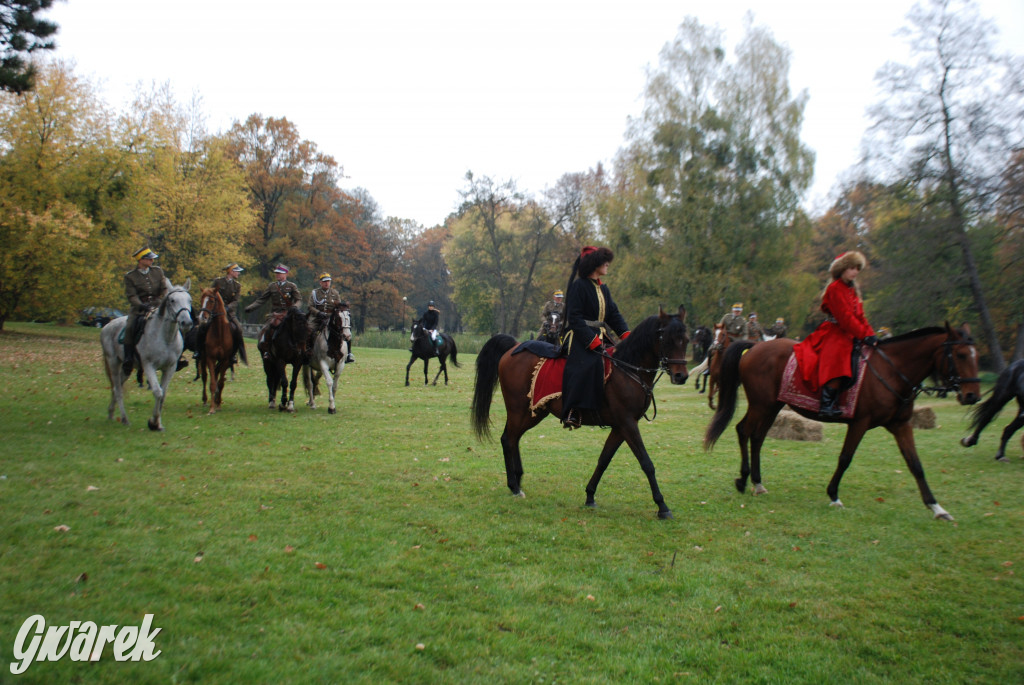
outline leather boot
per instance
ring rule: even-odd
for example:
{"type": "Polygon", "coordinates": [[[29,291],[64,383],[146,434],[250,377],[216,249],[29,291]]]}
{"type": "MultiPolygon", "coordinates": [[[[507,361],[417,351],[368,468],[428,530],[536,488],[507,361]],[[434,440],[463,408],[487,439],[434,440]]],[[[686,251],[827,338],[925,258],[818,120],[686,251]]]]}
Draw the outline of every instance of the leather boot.
{"type": "Polygon", "coordinates": [[[123,375],[128,376],[131,374],[134,364],[135,351],[133,345],[126,343],[124,346],[125,357],[122,366],[123,375]]]}
{"type": "Polygon", "coordinates": [[[826,386],[821,387],[821,405],[819,413],[822,417],[828,418],[832,418],[841,416],[842,412],[837,406],[839,390],[826,386]]]}

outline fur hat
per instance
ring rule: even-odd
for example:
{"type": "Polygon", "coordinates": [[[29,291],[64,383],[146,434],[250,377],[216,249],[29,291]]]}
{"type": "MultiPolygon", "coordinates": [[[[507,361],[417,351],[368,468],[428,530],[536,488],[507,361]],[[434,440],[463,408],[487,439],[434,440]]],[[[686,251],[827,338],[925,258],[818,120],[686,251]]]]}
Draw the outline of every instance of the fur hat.
{"type": "Polygon", "coordinates": [[[587,278],[599,267],[603,264],[612,261],[614,257],[614,253],[609,249],[605,247],[597,247],[587,246],[582,249],[577,273],[580,277],[587,278]]]}
{"type": "Polygon", "coordinates": [[[867,265],[866,259],[862,253],[858,251],[848,251],[840,254],[834,259],[829,268],[829,272],[833,280],[839,279],[846,270],[857,265],[862,269],[867,265]]]}

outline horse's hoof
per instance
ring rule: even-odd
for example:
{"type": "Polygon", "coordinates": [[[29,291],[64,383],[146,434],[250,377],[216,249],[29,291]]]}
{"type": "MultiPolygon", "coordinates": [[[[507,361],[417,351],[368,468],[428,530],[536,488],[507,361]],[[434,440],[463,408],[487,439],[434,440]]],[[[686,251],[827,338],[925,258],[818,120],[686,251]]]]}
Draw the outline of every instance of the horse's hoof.
{"type": "Polygon", "coordinates": [[[831,502],[830,503],[829,507],[834,507],[840,509],[844,509],[844,506],[840,499],[837,499],[831,502]]]}
{"type": "Polygon", "coordinates": [[[734,482],[735,486],[739,493],[744,493],[746,489],[746,479],[742,478],[737,478],[734,482]]]}
{"type": "Polygon", "coordinates": [[[935,515],[935,519],[940,520],[949,521],[953,521],[955,520],[953,516],[947,512],[935,515]]]}
{"type": "Polygon", "coordinates": [[[269,402],[268,405],[268,410],[273,410],[276,408],[276,404],[273,402],[269,402]]]}
{"type": "Polygon", "coordinates": [[[594,499],[588,499],[590,500],[586,501],[584,506],[591,508],[597,508],[596,501],[592,500],[594,499]]]}
{"type": "Polygon", "coordinates": [[[969,437],[965,437],[960,439],[960,444],[965,447],[970,447],[977,443],[971,442],[969,437]]]}
{"type": "Polygon", "coordinates": [[[336,414],[336,408],[328,408],[328,414],[330,414],[332,415],[336,414]]]}
{"type": "Polygon", "coordinates": [[[164,429],[162,425],[157,422],[155,422],[151,419],[147,421],[148,428],[152,431],[163,431],[164,429]]]}
{"type": "Polygon", "coordinates": [[[758,484],[754,484],[753,491],[754,496],[758,495],[767,494],[768,492],[766,488],[760,483],[756,483],[758,484]]]}
{"type": "Polygon", "coordinates": [[[525,493],[521,490],[511,494],[513,495],[511,496],[524,499],[526,498],[525,493]]]}
{"type": "Polygon", "coordinates": [[[1004,455],[1000,455],[995,457],[996,462],[1008,463],[1011,461],[1004,455]]]}
{"type": "Polygon", "coordinates": [[[658,518],[664,520],[671,519],[675,518],[672,513],[671,510],[666,509],[658,512],[658,518]]]}
{"type": "Polygon", "coordinates": [[[208,415],[212,415],[216,413],[217,411],[216,409],[212,408],[208,411],[208,415]]]}

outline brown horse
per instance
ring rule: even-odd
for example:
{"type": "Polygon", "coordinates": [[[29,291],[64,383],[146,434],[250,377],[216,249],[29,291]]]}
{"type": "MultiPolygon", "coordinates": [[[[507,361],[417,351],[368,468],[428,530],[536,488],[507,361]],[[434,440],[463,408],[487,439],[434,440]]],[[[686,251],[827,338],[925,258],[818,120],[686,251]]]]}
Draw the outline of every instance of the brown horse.
{"type": "Polygon", "coordinates": [[[701,364],[689,372],[698,375],[696,383],[699,393],[708,392],[708,404],[711,409],[715,409],[714,398],[718,390],[719,380],[722,360],[728,341],[724,325],[720,323],[716,323],[711,334],[711,341],[707,350],[707,355],[701,364]],[[703,379],[703,388],[700,386],[703,379]]]}
{"type": "MultiPolygon", "coordinates": [[[[680,306],[678,315],[668,315],[662,312],[643,321],[628,338],[617,345],[611,358],[612,370],[606,381],[599,415],[583,417],[584,423],[611,427],[593,475],[586,488],[586,506],[596,506],[594,497],[598,483],[620,445],[625,441],[632,450],[649,482],[660,519],[673,518],[655,479],[655,468],[640,436],[638,422],[653,402],[653,389],[660,371],[668,373],[673,384],[683,384],[688,376],[685,357],[688,339],[685,323],[685,309],[680,306]]],[[[542,421],[550,412],[561,417],[562,405],[560,396],[533,412],[529,395],[535,368],[541,357],[528,351],[513,352],[519,343],[511,336],[500,334],[489,339],[478,355],[476,380],[472,409],[472,423],[478,438],[488,437],[490,429],[490,408],[495,385],[500,384],[506,408],[506,423],[501,438],[508,486],[513,495],[523,497],[521,482],[523,472],[519,444],[522,435],[542,421]]]]}
{"type": "MultiPolygon", "coordinates": [[[[926,483],[924,472],[915,447],[911,422],[914,400],[923,391],[955,391],[961,405],[975,404],[980,396],[976,348],[967,325],[956,331],[947,324],[945,328],[936,327],[921,329],[880,342],[866,362],[862,386],[852,418],[835,418],[828,421],[846,423],[848,428],[836,469],[826,489],[832,506],[843,507],[838,495],[840,480],[851,462],[856,449],[867,430],[883,425],[894,436],[907,466],[915,478],[925,505],[933,511],[935,518],[953,519],[937,502],[926,483]],[[925,389],[921,383],[932,376],[942,379],[943,387],[925,389]]],[[[705,449],[710,450],[724,431],[735,411],[739,384],[743,385],[748,403],[747,412],[736,426],[741,454],[741,472],[735,483],[737,489],[744,493],[749,475],[756,495],[765,493],[760,474],[761,446],[778,413],[785,403],[778,399],[784,371],[796,342],[790,339],[777,339],[761,343],[736,342],[727,349],[722,370],[720,405],[707,429],[704,441],[705,449]]],[[[811,419],[822,420],[817,413],[790,405],[794,410],[811,419]]]]}
{"type": "Polygon", "coordinates": [[[215,413],[221,406],[226,373],[231,364],[235,342],[223,300],[217,289],[212,286],[202,290],[199,301],[200,305],[199,322],[206,328],[202,335],[203,345],[199,366],[201,371],[203,390],[202,400],[204,404],[208,401],[207,382],[209,383],[209,414],[215,413]]]}

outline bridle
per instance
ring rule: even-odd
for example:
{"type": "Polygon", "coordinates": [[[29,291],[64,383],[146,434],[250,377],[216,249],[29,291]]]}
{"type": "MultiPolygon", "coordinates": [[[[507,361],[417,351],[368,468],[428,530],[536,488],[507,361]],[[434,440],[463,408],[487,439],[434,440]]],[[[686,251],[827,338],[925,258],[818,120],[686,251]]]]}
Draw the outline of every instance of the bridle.
{"type": "MultiPolygon", "coordinates": [[[[651,401],[654,413],[649,419],[645,410],[643,417],[650,423],[657,415],[656,401],[653,392],[654,387],[663,375],[669,372],[671,364],[686,365],[687,360],[683,358],[670,358],[664,355],[659,357],[658,366],[654,368],[644,367],[630,363],[609,354],[601,348],[598,353],[602,357],[608,360],[626,376],[638,384],[651,401]],[[644,374],[657,374],[649,386],[639,375],[644,374]]],[[[659,326],[657,336],[659,347],[663,348],[664,337],[666,326],[659,326]]]]}
{"type": "Polygon", "coordinates": [[[208,314],[211,321],[218,316],[226,315],[226,310],[220,311],[215,311],[207,307],[205,303],[214,299],[213,296],[210,296],[206,298],[205,297],[203,306],[200,310],[200,318],[203,313],[208,314]]]}
{"type": "Polygon", "coordinates": [[[866,360],[866,365],[883,386],[899,398],[903,405],[911,404],[921,393],[928,395],[934,394],[940,398],[944,397],[951,391],[958,394],[963,383],[981,382],[979,377],[963,378],[957,374],[955,361],[953,357],[953,347],[959,345],[975,345],[974,341],[970,339],[960,340],[951,340],[947,339],[942,344],[944,352],[943,357],[945,363],[943,385],[926,386],[922,383],[914,384],[897,368],[889,356],[885,354],[880,345],[873,350],[885,360],[900,379],[910,388],[911,394],[906,398],[895,389],[882,377],[871,363],[870,357],[866,360]]]}

